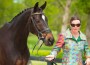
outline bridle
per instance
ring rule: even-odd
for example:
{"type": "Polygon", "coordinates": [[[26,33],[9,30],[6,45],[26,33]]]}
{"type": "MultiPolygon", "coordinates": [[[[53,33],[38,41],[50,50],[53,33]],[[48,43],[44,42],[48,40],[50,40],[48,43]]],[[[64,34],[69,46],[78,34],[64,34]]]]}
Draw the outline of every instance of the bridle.
{"type": "MultiPolygon", "coordinates": [[[[44,22],[47,27],[47,28],[41,31],[39,31],[36,25],[36,22],[34,18],[33,20],[33,16],[32,18],[31,16],[32,22],[38,34],[38,38],[40,38],[41,37],[43,32],[50,33],[51,32],[49,28],[48,27],[47,23],[45,22],[44,22]]],[[[31,15],[35,15],[38,14],[39,15],[44,13],[34,13],[31,15]]]]}
{"type": "Polygon", "coordinates": [[[38,39],[39,39],[35,46],[34,46],[33,50],[34,50],[36,46],[39,42],[40,41],[42,40],[42,44],[40,46],[38,50],[40,49],[45,40],[45,37],[42,36],[43,32],[50,33],[51,31],[48,27],[47,23],[45,22],[44,22],[47,27],[47,28],[41,31],[39,31],[36,25],[36,22],[34,18],[33,19],[33,15],[39,15],[44,13],[34,13],[31,15],[31,19],[36,31],[37,31],[38,35],[38,39]]]}

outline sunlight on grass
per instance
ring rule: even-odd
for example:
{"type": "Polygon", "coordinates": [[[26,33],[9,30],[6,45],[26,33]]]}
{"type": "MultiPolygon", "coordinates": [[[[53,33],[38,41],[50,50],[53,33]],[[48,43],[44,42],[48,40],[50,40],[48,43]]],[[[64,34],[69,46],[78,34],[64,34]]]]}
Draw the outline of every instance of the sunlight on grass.
{"type": "MultiPolygon", "coordinates": [[[[32,65],[47,65],[47,62],[37,61],[31,61],[32,65]]],[[[61,65],[61,63],[57,63],[57,65],[61,65]]]]}
{"type": "MultiPolygon", "coordinates": [[[[32,50],[30,50],[30,55],[33,56],[40,56],[38,57],[46,56],[50,54],[51,50],[39,50],[37,54],[37,50],[34,50],[32,54],[32,50]]],[[[58,58],[60,58],[61,60],[63,53],[62,49],[58,54],[57,57],[58,58]]]]}

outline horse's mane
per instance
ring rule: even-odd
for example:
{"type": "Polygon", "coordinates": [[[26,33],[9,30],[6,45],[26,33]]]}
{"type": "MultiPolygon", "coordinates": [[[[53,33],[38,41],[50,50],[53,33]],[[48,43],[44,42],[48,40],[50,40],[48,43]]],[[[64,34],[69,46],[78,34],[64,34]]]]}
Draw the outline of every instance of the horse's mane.
{"type": "Polygon", "coordinates": [[[32,8],[28,8],[23,10],[15,16],[9,23],[11,22],[24,12],[31,9],[32,8]]]}

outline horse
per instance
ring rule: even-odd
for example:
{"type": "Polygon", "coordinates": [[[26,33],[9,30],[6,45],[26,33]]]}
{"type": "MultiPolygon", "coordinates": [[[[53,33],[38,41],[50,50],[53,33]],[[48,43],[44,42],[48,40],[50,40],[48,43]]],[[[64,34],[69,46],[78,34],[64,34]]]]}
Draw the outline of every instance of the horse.
{"type": "Polygon", "coordinates": [[[44,13],[43,12],[44,8],[45,9],[47,3],[46,2],[41,6],[39,8],[38,3],[39,2],[35,3],[34,7],[28,8],[24,10],[15,16],[11,21],[4,24],[0,29],[0,65],[27,65],[27,63],[29,59],[30,55],[29,50],[27,44],[27,39],[29,35],[29,33],[31,33],[37,36],[39,40],[40,38],[44,43],[47,46],[52,46],[54,42],[54,38],[52,33],[48,25],[48,20],[44,13]]]}

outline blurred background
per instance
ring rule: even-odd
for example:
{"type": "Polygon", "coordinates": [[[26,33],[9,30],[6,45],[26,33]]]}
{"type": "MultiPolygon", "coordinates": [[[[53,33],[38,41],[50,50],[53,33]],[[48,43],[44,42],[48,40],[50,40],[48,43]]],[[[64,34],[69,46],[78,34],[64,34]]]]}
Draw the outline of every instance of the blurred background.
{"type": "MultiPolygon", "coordinates": [[[[90,46],[90,33],[89,35],[90,29],[90,0],[4,0],[0,0],[0,27],[1,27],[7,22],[11,21],[17,14],[21,12],[25,9],[28,8],[33,7],[36,2],[39,2],[40,7],[45,1],[47,2],[46,10],[45,8],[44,12],[48,19],[48,23],[50,28],[51,29],[55,39],[55,43],[57,41],[57,37],[59,33],[63,32],[68,28],[69,20],[71,17],[72,16],[76,15],[77,16],[80,18],[82,23],[81,24],[81,31],[87,35],[87,38],[90,46]]],[[[50,47],[46,47],[44,44],[42,47],[38,52],[38,55],[37,52],[38,45],[37,47],[33,53],[32,54],[32,49],[38,40],[37,37],[31,34],[30,34],[28,38],[28,47],[30,50],[31,55],[40,56],[45,56],[49,54],[53,47],[54,46],[50,47]]],[[[62,56],[62,51],[60,51],[60,53],[57,57],[61,58],[62,56]]]]}

